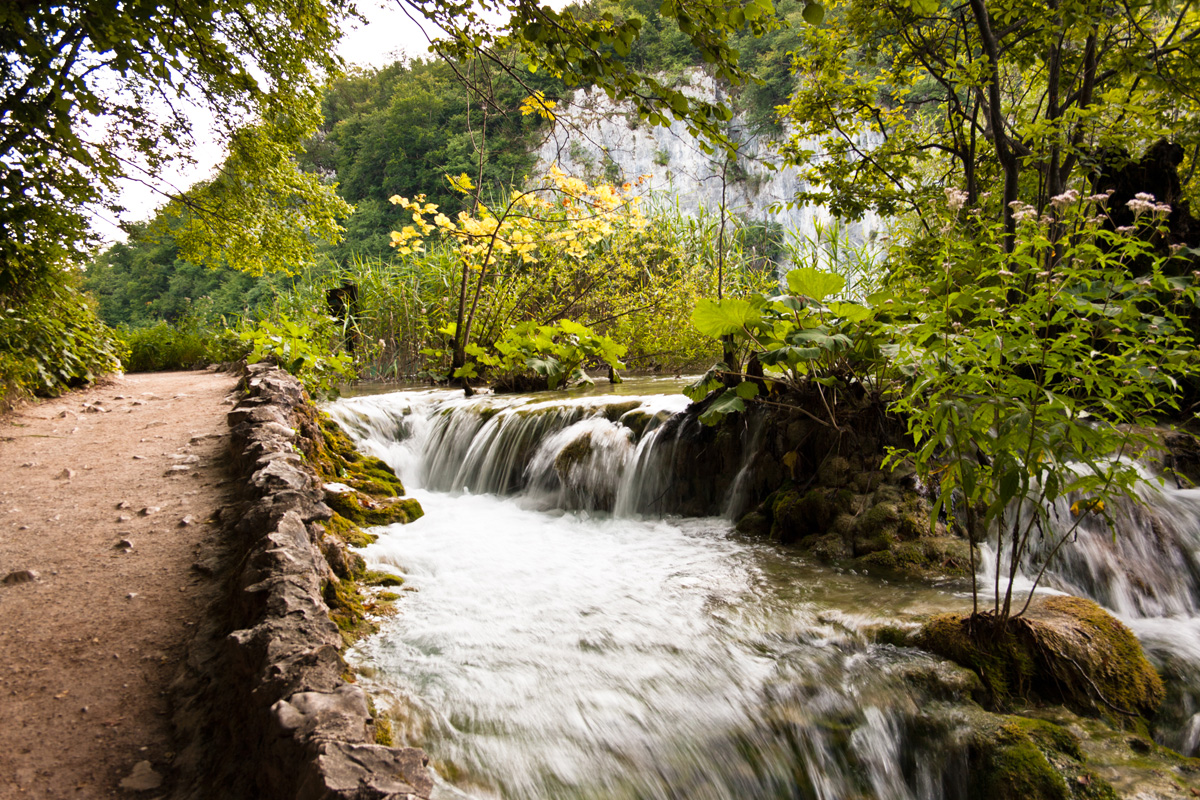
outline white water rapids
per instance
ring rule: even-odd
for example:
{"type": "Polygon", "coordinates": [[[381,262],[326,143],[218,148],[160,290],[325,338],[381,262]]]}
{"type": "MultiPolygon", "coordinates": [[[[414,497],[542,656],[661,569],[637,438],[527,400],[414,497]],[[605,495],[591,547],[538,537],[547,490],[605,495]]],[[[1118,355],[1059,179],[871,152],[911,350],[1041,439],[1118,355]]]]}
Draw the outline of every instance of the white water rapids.
{"type": "MultiPolygon", "coordinates": [[[[646,514],[665,479],[651,457],[663,420],[687,405],[681,395],[591,397],[545,400],[517,396],[464,398],[457,392],[423,391],[341,400],[328,409],[365,451],[389,461],[426,511],[422,520],[378,530],[380,540],[363,551],[372,567],[394,571],[406,579],[397,613],[350,653],[404,742],[427,749],[440,776],[437,798],[873,798],[936,800],[968,797],[961,737],[953,710],[931,716],[956,678],[943,662],[914,650],[872,643],[864,631],[874,625],[910,626],[927,613],[970,607],[962,585],[890,584],[876,577],[817,566],[784,547],[740,537],[723,518],[662,518],[646,514]]],[[[1087,539],[1053,581],[1055,587],[1096,597],[1131,625],[1158,663],[1200,687],[1200,648],[1195,569],[1183,584],[1123,586],[1109,575],[1095,578],[1120,596],[1105,596],[1080,577],[1105,561],[1125,576],[1138,572],[1129,551],[1114,555],[1087,539]]],[[[1187,566],[1200,554],[1200,492],[1165,490],[1170,530],[1155,522],[1160,547],[1188,548],[1187,566]]],[[[1193,693],[1182,691],[1171,746],[1194,750],[1200,726],[1193,693]]],[[[1177,566],[1145,553],[1173,576],[1177,566]]]]}

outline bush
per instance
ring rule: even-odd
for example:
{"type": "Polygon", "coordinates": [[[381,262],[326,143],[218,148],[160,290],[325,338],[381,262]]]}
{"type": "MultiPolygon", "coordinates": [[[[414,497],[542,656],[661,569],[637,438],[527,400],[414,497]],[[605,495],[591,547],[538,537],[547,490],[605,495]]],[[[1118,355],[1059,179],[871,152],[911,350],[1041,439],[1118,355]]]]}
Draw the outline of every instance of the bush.
{"type": "Polygon", "coordinates": [[[241,344],[234,333],[226,329],[202,332],[196,329],[174,327],[165,322],[160,322],[153,327],[129,330],[122,328],[117,331],[128,351],[121,361],[126,372],[143,372],[199,368],[209,363],[236,360],[244,356],[249,348],[241,344]]]}
{"type": "Polygon", "coordinates": [[[99,319],[91,300],[70,285],[68,275],[50,275],[41,286],[18,299],[0,294],[0,411],[7,411],[22,395],[55,396],[71,388],[89,383],[99,376],[118,369],[123,351],[121,343],[99,319]]]}

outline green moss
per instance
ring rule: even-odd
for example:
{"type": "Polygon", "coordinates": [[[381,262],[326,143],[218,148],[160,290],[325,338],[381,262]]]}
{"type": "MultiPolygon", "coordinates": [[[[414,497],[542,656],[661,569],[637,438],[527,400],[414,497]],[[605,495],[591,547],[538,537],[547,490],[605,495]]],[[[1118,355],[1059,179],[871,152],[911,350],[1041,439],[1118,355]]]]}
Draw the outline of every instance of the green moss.
{"type": "Polygon", "coordinates": [[[776,494],[772,510],[773,522],[771,536],[785,545],[812,535],[820,535],[827,532],[837,513],[837,508],[820,489],[812,489],[803,495],[793,490],[781,491],[776,494]]]}
{"type": "Polygon", "coordinates": [[[374,596],[380,602],[388,603],[393,602],[401,598],[401,594],[388,591],[383,591],[374,596]]]}
{"type": "Polygon", "coordinates": [[[1009,708],[1015,699],[1023,697],[1031,683],[1035,668],[1034,659],[1009,630],[994,631],[989,619],[981,616],[975,618],[954,614],[943,614],[932,617],[913,639],[917,646],[929,650],[973,671],[979,676],[987,693],[986,707],[1000,709],[1009,708]]]}
{"type": "Polygon", "coordinates": [[[736,528],[740,533],[757,536],[766,536],[770,534],[771,526],[771,520],[764,514],[758,511],[750,511],[737,522],[736,528]]]}
{"type": "Polygon", "coordinates": [[[366,619],[362,596],[357,585],[350,581],[341,581],[333,578],[322,582],[322,596],[330,610],[329,615],[340,631],[345,647],[358,639],[374,632],[377,628],[366,619]]]}
{"type": "Polygon", "coordinates": [[[377,501],[359,492],[328,493],[326,503],[338,514],[355,524],[364,527],[376,527],[399,523],[407,523],[423,516],[423,510],[416,500],[409,498],[389,498],[377,501]]]}
{"type": "Polygon", "coordinates": [[[554,468],[559,477],[565,477],[573,467],[583,462],[592,455],[593,449],[590,433],[579,437],[571,442],[558,453],[554,461],[554,468]]]}
{"type": "Polygon", "coordinates": [[[1158,710],[1165,694],[1163,682],[1145,656],[1139,641],[1126,626],[1094,602],[1077,597],[1055,596],[1042,598],[1035,608],[1032,621],[1040,632],[1039,643],[1048,652],[1072,654],[1069,661],[1058,660],[1048,665],[1057,681],[1076,685],[1084,683],[1067,704],[1077,709],[1089,705],[1102,716],[1121,723],[1133,722],[1135,727],[1146,727],[1130,716],[1149,718],[1158,710]],[[1080,681],[1080,669],[1086,673],[1087,681],[1080,681]]]}
{"type": "Polygon", "coordinates": [[[908,541],[893,542],[887,549],[876,550],[858,559],[859,563],[889,568],[918,577],[962,576],[969,575],[970,557],[967,541],[951,537],[934,537],[908,541]]]}
{"type": "Polygon", "coordinates": [[[912,633],[904,628],[887,625],[878,625],[867,632],[871,639],[877,643],[891,645],[897,647],[906,647],[911,646],[912,633]]]}
{"type": "Polygon", "coordinates": [[[817,479],[819,484],[828,487],[842,487],[850,480],[850,462],[843,457],[831,455],[822,462],[818,469],[817,479]]]}
{"type": "Polygon", "coordinates": [[[641,407],[643,402],[635,400],[626,402],[607,405],[602,409],[603,416],[609,421],[615,423],[619,422],[624,415],[641,407]]]}
{"type": "Polygon", "coordinates": [[[1002,726],[999,738],[987,749],[976,752],[971,765],[972,796],[989,800],[1069,800],[1070,794],[1065,781],[1031,739],[1016,728],[1002,726]]]}
{"type": "Polygon", "coordinates": [[[351,546],[362,548],[377,541],[378,537],[374,534],[364,531],[347,518],[335,512],[332,519],[322,523],[328,533],[335,536],[351,546]]]}
{"type": "Polygon", "coordinates": [[[369,570],[363,575],[361,580],[365,585],[372,586],[402,586],[405,580],[401,577],[387,572],[373,570],[369,570]]]}
{"type": "Polygon", "coordinates": [[[499,414],[501,409],[497,407],[480,407],[477,411],[478,416],[485,422],[487,422],[498,414],[499,414]]]}
{"type": "Polygon", "coordinates": [[[627,413],[620,418],[619,422],[623,425],[631,430],[635,441],[640,440],[653,416],[647,412],[634,410],[627,413]]]}
{"type": "Polygon", "coordinates": [[[391,720],[385,716],[377,716],[375,719],[375,734],[374,738],[376,744],[388,747],[394,746],[394,733],[391,720]]]}
{"type": "Polygon", "coordinates": [[[1100,716],[1116,726],[1144,730],[1163,697],[1163,682],[1146,659],[1136,638],[1125,626],[1093,602],[1073,597],[1058,596],[1038,599],[1025,616],[1011,618],[1002,626],[989,613],[969,617],[950,614],[933,617],[917,636],[917,644],[977,672],[989,692],[988,705],[998,709],[1010,707],[1016,700],[1064,705],[1080,713],[1100,716]]]}
{"type": "Polygon", "coordinates": [[[1083,760],[1083,755],[1080,749],[1080,740],[1076,735],[1066,728],[1046,720],[1028,717],[1013,717],[1009,724],[1017,728],[1044,750],[1057,752],[1077,760],[1083,760]]]}
{"type": "Polygon", "coordinates": [[[813,535],[801,541],[801,547],[815,557],[827,562],[843,560],[849,556],[849,549],[843,538],[835,533],[820,535],[813,535]]]}

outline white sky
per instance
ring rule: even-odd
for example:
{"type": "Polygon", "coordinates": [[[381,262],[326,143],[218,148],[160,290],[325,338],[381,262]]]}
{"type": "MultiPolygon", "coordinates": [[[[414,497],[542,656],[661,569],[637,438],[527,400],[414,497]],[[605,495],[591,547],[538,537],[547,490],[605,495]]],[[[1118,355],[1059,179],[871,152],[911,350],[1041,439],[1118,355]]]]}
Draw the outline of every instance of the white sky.
{"type": "MultiPolygon", "coordinates": [[[[427,55],[428,41],[420,28],[401,9],[396,0],[360,0],[357,7],[367,21],[346,33],[339,45],[338,52],[348,64],[379,67],[393,62],[403,55],[417,57],[427,55]]],[[[171,190],[182,190],[209,176],[224,157],[223,149],[198,109],[191,117],[198,143],[193,153],[197,164],[172,170],[158,177],[160,182],[171,190]]],[[[166,200],[162,195],[139,181],[121,181],[119,202],[127,209],[120,218],[126,221],[148,220],[166,200]]],[[[103,239],[110,242],[124,240],[125,236],[111,216],[105,213],[93,215],[93,228],[103,239]]]]}

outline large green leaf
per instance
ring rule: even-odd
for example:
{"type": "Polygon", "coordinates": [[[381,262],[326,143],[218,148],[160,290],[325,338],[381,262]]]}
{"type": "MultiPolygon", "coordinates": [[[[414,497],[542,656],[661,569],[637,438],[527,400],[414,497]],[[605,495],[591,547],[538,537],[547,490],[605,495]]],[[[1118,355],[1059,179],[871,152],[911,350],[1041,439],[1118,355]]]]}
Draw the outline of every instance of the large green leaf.
{"type": "Polygon", "coordinates": [[[794,294],[803,295],[819,302],[840,292],[845,287],[845,280],[842,276],[809,267],[801,267],[789,271],[786,277],[789,290],[794,294]]]}
{"type": "Polygon", "coordinates": [[[747,300],[739,298],[730,298],[721,300],[702,299],[697,304],[692,315],[692,321],[697,330],[707,336],[717,337],[737,332],[761,319],[761,312],[747,300]]]}
{"type": "Polygon", "coordinates": [[[705,412],[700,415],[699,420],[706,425],[716,424],[728,414],[741,412],[746,409],[743,400],[735,391],[727,390],[717,397],[705,412]]]}
{"type": "Polygon", "coordinates": [[[830,311],[838,317],[851,322],[859,322],[871,317],[871,309],[865,306],[856,303],[844,302],[834,302],[829,304],[830,311]]]}

